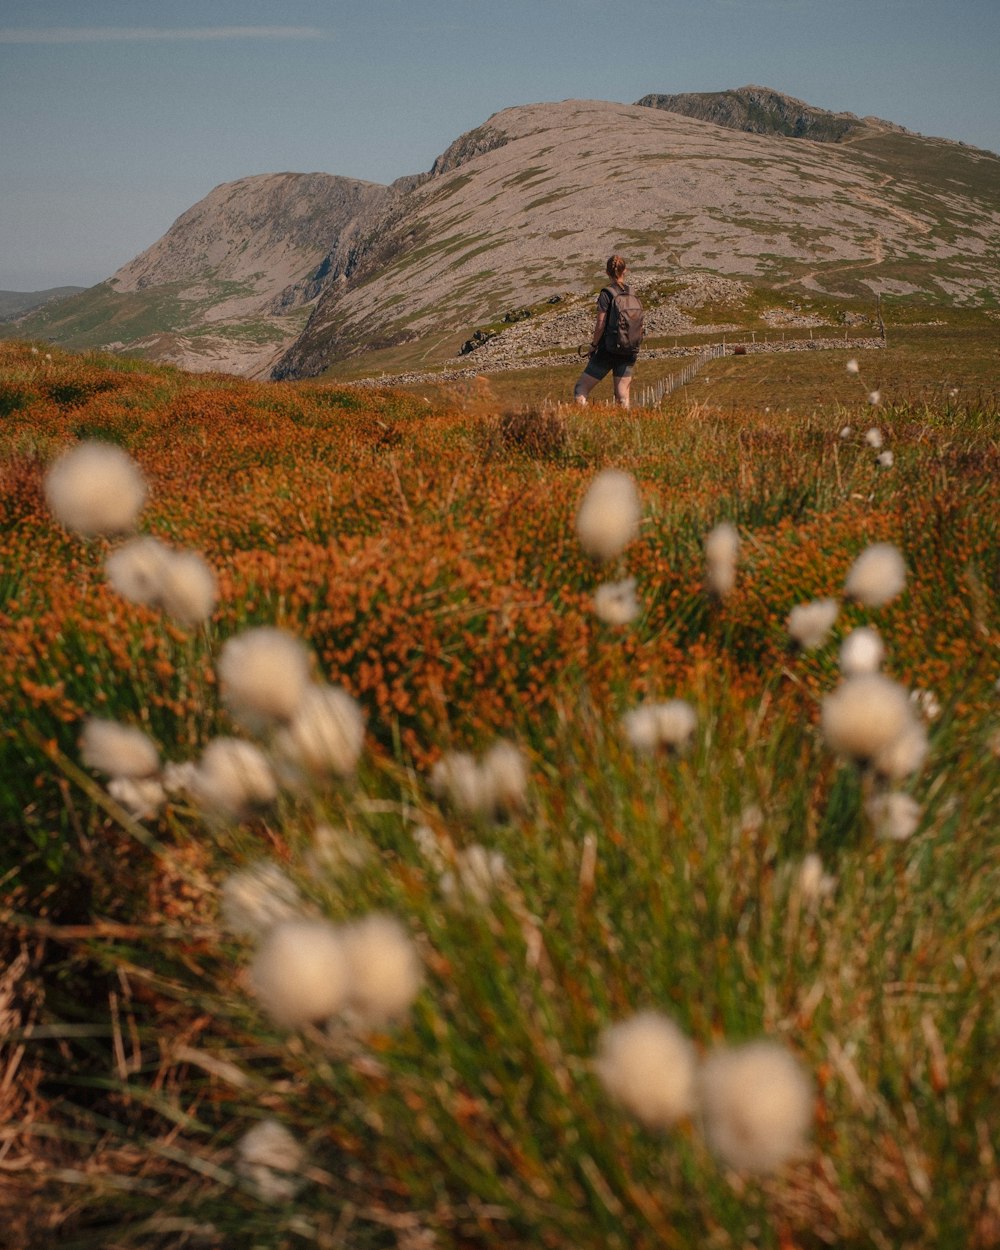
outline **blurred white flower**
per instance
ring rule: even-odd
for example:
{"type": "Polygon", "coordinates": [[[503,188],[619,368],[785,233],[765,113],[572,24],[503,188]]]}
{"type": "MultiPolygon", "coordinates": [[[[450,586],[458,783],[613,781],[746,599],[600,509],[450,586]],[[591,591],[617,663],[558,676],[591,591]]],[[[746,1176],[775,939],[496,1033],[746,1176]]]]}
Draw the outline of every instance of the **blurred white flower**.
{"type": "Polygon", "coordinates": [[[341,1010],[347,1000],[350,986],[350,971],[343,934],[327,921],[319,919],[286,919],[273,924],[265,934],[250,967],[251,984],[266,1013],[280,1026],[291,1029],[312,1023],[322,1023],[341,1010]]]}
{"type": "Polygon", "coordinates": [[[647,702],[625,714],[621,720],[621,727],[627,741],[632,748],[642,754],[651,754],[661,747],[679,750],[687,746],[697,727],[697,714],[690,704],[682,700],[676,699],[658,703],[647,702]]]}
{"type": "Polygon", "coordinates": [[[879,453],[876,458],[876,462],[880,467],[885,468],[893,467],[894,463],[894,454],[890,449],[879,453]]]}
{"type": "Polygon", "coordinates": [[[845,367],[848,373],[855,375],[859,374],[860,370],[858,361],[853,358],[848,360],[845,367]]]}
{"type": "Polygon", "coordinates": [[[771,1172],[804,1153],[813,1117],[813,1085],[799,1062],[780,1044],[763,1040],[718,1050],[707,1059],[702,1068],[699,1089],[706,1139],[711,1150],[722,1162],[739,1171],[762,1174],[771,1172]]]}
{"type": "Polygon", "coordinates": [[[894,780],[901,780],[917,772],[923,764],[929,748],[927,733],[923,725],[914,718],[910,725],[896,738],[875,756],[872,762],[876,772],[885,777],[894,780]]]}
{"type": "Polygon", "coordinates": [[[305,1160],[304,1152],[290,1132],[275,1119],[269,1118],[257,1123],[244,1134],[237,1146],[236,1172],[248,1182],[258,1198],[269,1203],[283,1203],[293,1199],[304,1184],[301,1173],[305,1160]]]}
{"type": "Polygon", "coordinates": [[[628,578],[619,582],[602,584],[595,592],[592,599],[593,611],[598,618],[608,624],[618,626],[629,624],[637,618],[641,611],[641,607],[635,593],[636,585],[636,578],[628,578]]]}
{"type": "Polygon", "coordinates": [[[694,1111],[696,1099],[696,1060],[694,1046],[672,1019],[650,1009],[604,1029],[599,1038],[597,1055],[594,1064],[596,1074],[609,1095],[648,1128],[659,1129],[668,1128],[694,1111]]]}
{"type": "Polygon", "coordinates": [[[114,590],[131,602],[162,609],[183,625],[189,626],[207,619],[214,607],[217,597],[217,584],[214,572],[199,554],[194,552],[174,550],[153,537],[146,536],[133,539],[109,554],[105,568],[107,578],[114,590]]]}
{"type": "Polygon", "coordinates": [[[198,770],[197,765],[191,761],[169,762],[164,765],[161,778],[164,788],[168,795],[187,794],[193,795],[197,787],[198,770]]]}
{"type": "Polygon", "coordinates": [[[581,503],[576,520],[577,535],[585,552],[598,560],[605,561],[619,555],[638,533],[641,514],[641,507],[637,487],[632,476],[620,470],[608,469],[599,473],[592,481],[581,503]]]}
{"type": "Polygon", "coordinates": [[[880,607],[899,594],[905,587],[907,571],[903,557],[897,548],[890,543],[880,542],[870,546],[858,555],[848,572],[844,586],[845,595],[858,601],[868,607],[880,607]]]}
{"type": "Polygon", "coordinates": [[[423,970],[413,939],[397,919],[382,914],[373,914],[345,927],[343,937],[348,964],[349,987],[346,1007],[356,1024],[363,1028],[379,1027],[403,1015],[411,1006],[422,984],[423,970]]]}
{"type": "Polygon", "coordinates": [[[839,436],[841,440],[847,440],[853,435],[853,428],[849,425],[844,425],[839,432],[839,436]]]}
{"type": "Polygon", "coordinates": [[[911,691],[910,697],[913,703],[926,719],[931,721],[935,720],[940,716],[943,709],[941,704],[934,692],[929,690],[918,689],[911,691]]]}
{"type": "Polygon", "coordinates": [[[840,605],[837,599],[828,598],[797,605],[790,612],[786,621],[786,627],[792,640],[804,650],[812,650],[822,645],[826,640],[839,612],[840,605]]]}
{"type": "Polygon", "coordinates": [[[370,856],[368,848],[360,839],[343,829],[321,824],[315,829],[311,846],[304,858],[305,867],[315,877],[320,878],[330,876],[335,878],[362,868],[369,862],[370,856]]]}
{"type": "Polygon", "coordinates": [[[868,403],[872,406],[877,406],[881,401],[881,395],[880,390],[876,389],[869,392],[868,399],[868,403]]]}
{"type": "Polygon", "coordinates": [[[881,759],[885,761],[888,754],[917,724],[907,692],[901,686],[880,674],[867,673],[846,678],[835,690],[823,699],[821,710],[821,728],[828,747],[836,753],[862,764],[872,764],[881,759]]]}
{"type": "Polygon", "coordinates": [[[309,653],[304,644],[296,637],[282,630],[266,626],[252,629],[229,639],[222,647],[217,666],[221,698],[238,722],[251,730],[290,720],[298,708],[309,684],[309,653]]]}
{"type": "Polygon", "coordinates": [[[509,814],[522,810],[527,806],[528,776],[527,766],[523,752],[513,743],[500,739],[489,748],[482,758],[480,769],[489,806],[494,813],[509,814]]]}
{"type": "Polygon", "coordinates": [[[485,813],[489,808],[491,801],[490,788],[475,758],[468,752],[449,752],[442,756],[432,768],[429,779],[430,788],[436,797],[446,799],[459,813],[467,815],[485,813]]]}
{"type": "Polygon", "coordinates": [[[503,885],[507,879],[507,869],[505,859],[500,852],[490,851],[477,843],[459,851],[456,856],[454,870],[443,873],[439,882],[442,893],[448,901],[454,904],[470,901],[486,907],[497,888],[503,885]]]}
{"type": "Polygon", "coordinates": [[[357,702],[345,691],[338,687],[314,684],[305,690],[290,721],[275,737],[275,749],[314,776],[336,775],[343,778],[353,773],[359,760],[364,742],[365,724],[363,712],[357,702]]]}
{"type": "Polygon", "coordinates": [[[228,817],[239,819],[254,809],[271,803],[277,796],[277,784],[271,766],[263,752],[251,742],[230,738],[216,738],[208,743],[194,772],[190,777],[188,788],[200,805],[209,810],[228,817]]]}
{"type": "Polygon", "coordinates": [[[116,778],[144,778],[156,775],[160,768],[159,754],[155,743],[142,731],[110,719],[91,717],[84,724],[80,739],[81,757],[86,766],[116,778]]]}
{"type": "Polygon", "coordinates": [[[921,817],[921,807],[911,795],[894,792],[886,794],[872,796],[865,802],[865,810],[877,837],[883,840],[904,841],[911,837],[919,825],[921,817]]]}
{"type": "Polygon", "coordinates": [[[220,914],[225,929],[234,936],[260,938],[277,922],[302,915],[303,899],[297,887],[278,865],[269,861],[262,861],[247,868],[234,872],[223,882],[220,892],[220,914]]]}
{"type": "Polygon", "coordinates": [[[798,871],[796,883],[801,897],[808,904],[815,904],[821,899],[830,895],[836,887],[836,880],[826,873],[820,856],[815,851],[804,856],[798,871]]]}
{"type": "Polygon", "coordinates": [[[733,589],[735,585],[739,545],[739,536],[736,527],[728,522],[720,522],[710,531],[705,540],[706,584],[708,590],[720,598],[726,597],[733,589]]]}
{"type": "Polygon", "coordinates": [[[153,819],[166,801],[166,793],[160,781],[154,777],[137,778],[118,776],[109,781],[107,789],[111,797],[121,804],[133,819],[140,820],[153,819]]]}
{"type": "Polygon", "coordinates": [[[78,444],[58,457],[45,473],[44,492],[51,511],[64,526],[85,536],[121,534],[134,529],[147,497],[147,485],[139,467],[124,450],[114,444],[89,441],[78,444]]]}
{"type": "Polygon", "coordinates": [[[874,449],[880,449],[883,444],[883,435],[878,427],[871,427],[866,431],[865,438],[866,443],[874,449]]]}
{"type": "Polygon", "coordinates": [[[870,627],[860,627],[850,633],[844,640],[840,649],[840,670],[845,677],[869,673],[876,673],[880,670],[885,654],[885,648],[881,638],[877,631],[870,627]]]}

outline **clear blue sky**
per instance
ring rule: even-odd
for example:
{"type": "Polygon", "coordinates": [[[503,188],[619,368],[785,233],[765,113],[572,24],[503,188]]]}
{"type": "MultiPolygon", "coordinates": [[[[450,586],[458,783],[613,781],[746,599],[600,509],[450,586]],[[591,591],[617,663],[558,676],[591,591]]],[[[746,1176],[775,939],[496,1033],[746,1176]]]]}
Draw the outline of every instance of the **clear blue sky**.
{"type": "Polygon", "coordinates": [[[1000,0],[495,0],[118,0],[2,0],[0,18],[0,290],[96,284],[160,237],[180,214],[221,182],[264,171],[320,171],[383,182],[425,169],[456,136],[507,106],[576,97],[632,102],[647,92],[709,91],[755,83],[776,88],[820,107],[881,116],[914,130],[1000,151],[1000,0]]]}

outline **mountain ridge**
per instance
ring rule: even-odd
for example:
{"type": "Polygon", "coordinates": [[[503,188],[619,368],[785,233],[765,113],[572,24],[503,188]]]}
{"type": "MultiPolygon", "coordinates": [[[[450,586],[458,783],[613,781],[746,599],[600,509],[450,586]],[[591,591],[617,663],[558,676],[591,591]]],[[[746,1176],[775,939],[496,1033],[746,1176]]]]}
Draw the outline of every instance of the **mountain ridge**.
{"type": "Polygon", "coordinates": [[[220,185],[180,217],[160,240],[97,287],[15,323],[19,329],[74,346],[112,346],[195,368],[219,368],[254,376],[301,377],[407,343],[430,362],[455,356],[474,329],[509,309],[563,296],[582,298],[599,287],[604,256],[617,250],[629,257],[633,279],[654,301],[666,282],[703,273],[786,291],[860,300],[878,294],[975,304],[1000,299],[1000,157],[948,141],[925,139],[887,121],[825,112],[771,89],[750,86],[726,92],[644,97],[659,104],[574,100],[505,108],[455,139],[426,171],[383,185],[326,174],[263,174],[220,185]]]}

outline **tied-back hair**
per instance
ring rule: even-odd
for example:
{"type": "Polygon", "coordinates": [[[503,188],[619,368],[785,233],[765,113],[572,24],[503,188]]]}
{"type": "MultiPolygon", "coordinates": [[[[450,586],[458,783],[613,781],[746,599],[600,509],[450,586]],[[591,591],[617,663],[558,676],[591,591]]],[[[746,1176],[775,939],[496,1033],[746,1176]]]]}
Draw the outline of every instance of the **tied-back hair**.
{"type": "Polygon", "coordinates": [[[614,282],[619,283],[627,268],[626,262],[622,256],[616,254],[609,257],[606,266],[606,271],[608,275],[614,282]]]}

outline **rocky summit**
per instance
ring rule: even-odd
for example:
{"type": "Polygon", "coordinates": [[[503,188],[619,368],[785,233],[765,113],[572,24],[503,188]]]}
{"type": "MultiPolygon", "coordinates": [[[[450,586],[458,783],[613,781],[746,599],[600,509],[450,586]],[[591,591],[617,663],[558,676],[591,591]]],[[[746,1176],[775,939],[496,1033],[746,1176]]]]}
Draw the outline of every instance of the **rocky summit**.
{"type": "MultiPolygon", "coordinates": [[[[617,250],[629,259],[632,279],[667,324],[671,294],[707,277],[754,289],[873,302],[874,295],[971,306],[994,303],[1000,294],[1000,157],[954,142],[914,135],[879,119],[827,113],[764,87],[745,87],[733,92],[648,96],[635,105],[579,100],[511,107],[455,140],[426,173],[408,176],[387,187],[321,174],[264,175],[219,187],[180,218],[161,240],[98,288],[45,308],[13,329],[77,346],[111,346],[197,367],[279,377],[314,376],[334,367],[382,369],[388,359],[427,366],[452,360],[513,310],[536,307],[552,318],[579,317],[601,283],[605,256],[617,250]]],[[[521,327],[527,350],[537,336],[521,327]]]]}

